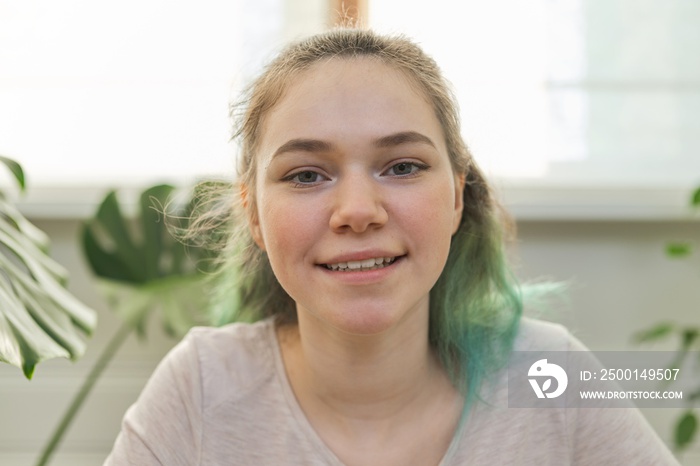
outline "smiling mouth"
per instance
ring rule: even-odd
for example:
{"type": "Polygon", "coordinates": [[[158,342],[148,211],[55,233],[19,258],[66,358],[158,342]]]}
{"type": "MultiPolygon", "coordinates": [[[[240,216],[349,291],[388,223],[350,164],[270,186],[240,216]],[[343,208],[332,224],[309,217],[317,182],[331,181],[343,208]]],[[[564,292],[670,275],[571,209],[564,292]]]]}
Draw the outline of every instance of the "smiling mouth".
{"type": "Polygon", "coordinates": [[[393,264],[398,259],[404,256],[397,256],[395,257],[384,257],[372,258],[360,261],[351,261],[332,264],[322,264],[322,266],[329,270],[342,272],[374,270],[386,267],[393,264]]]}

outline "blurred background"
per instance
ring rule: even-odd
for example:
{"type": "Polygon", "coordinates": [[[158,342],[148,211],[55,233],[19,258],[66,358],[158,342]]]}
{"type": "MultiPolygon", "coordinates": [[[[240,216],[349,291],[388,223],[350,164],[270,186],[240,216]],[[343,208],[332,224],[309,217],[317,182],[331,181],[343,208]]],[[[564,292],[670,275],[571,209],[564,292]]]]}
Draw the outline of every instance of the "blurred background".
{"type": "MultiPolygon", "coordinates": [[[[593,350],[640,349],[631,343],[633,333],[662,321],[700,325],[700,259],[696,255],[673,261],[664,253],[668,241],[698,241],[699,225],[688,204],[700,181],[700,3],[693,0],[432,0],[366,0],[345,3],[346,13],[378,31],[409,35],[437,60],[454,87],[461,106],[464,136],[479,163],[486,169],[519,228],[512,252],[518,275],[525,281],[545,279],[570,282],[569,298],[546,317],[566,325],[593,350]]],[[[341,3],[333,0],[127,0],[111,3],[82,0],[0,0],[0,153],[21,162],[28,176],[28,194],[17,201],[23,213],[52,238],[52,256],[70,270],[70,290],[100,313],[98,327],[81,361],[52,360],[39,365],[32,381],[26,381],[15,367],[0,363],[0,465],[31,465],[88,369],[120,322],[110,311],[86,265],[77,239],[80,226],[109,189],[119,188],[126,197],[161,181],[185,187],[204,177],[234,177],[236,146],[230,143],[229,103],[284,43],[327,28],[338,21],[341,3]]],[[[145,340],[129,339],[92,393],[53,461],[55,465],[100,465],[112,446],[123,413],[135,399],[155,365],[176,341],[165,336],[157,322],[151,323],[145,340]]],[[[665,441],[669,443],[676,410],[650,409],[643,412],[665,441]]],[[[700,464],[700,447],[694,445],[682,458],[684,465],[700,464]]],[[[4,171],[0,175],[3,190],[12,183],[4,171]]],[[[675,350],[675,342],[655,347],[675,350]]]]}

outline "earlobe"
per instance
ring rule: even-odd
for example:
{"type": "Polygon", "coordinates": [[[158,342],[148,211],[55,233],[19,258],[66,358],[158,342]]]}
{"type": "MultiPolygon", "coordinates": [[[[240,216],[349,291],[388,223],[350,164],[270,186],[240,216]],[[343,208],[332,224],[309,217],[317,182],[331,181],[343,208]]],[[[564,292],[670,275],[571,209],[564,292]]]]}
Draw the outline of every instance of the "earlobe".
{"type": "Polygon", "coordinates": [[[249,195],[249,190],[247,185],[241,185],[239,192],[241,203],[246,215],[249,230],[254,241],[261,250],[265,251],[265,247],[259,222],[259,219],[256,208],[249,195]]]}
{"type": "Polygon", "coordinates": [[[253,239],[257,245],[262,251],[266,250],[265,246],[260,229],[259,224],[254,224],[256,225],[251,224],[250,227],[251,234],[253,239]]]}
{"type": "Polygon", "coordinates": [[[459,175],[455,176],[455,200],[453,220],[453,230],[452,234],[455,234],[457,231],[461,222],[464,206],[464,199],[463,201],[465,182],[465,177],[464,173],[459,175]]]}
{"type": "Polygon", "coordinates": [[[248,215],[248,223],[252,238],[259,248],[264,251],[266,250],[262,234],[257,215],[258,214],[254,213],[248,215]]]}

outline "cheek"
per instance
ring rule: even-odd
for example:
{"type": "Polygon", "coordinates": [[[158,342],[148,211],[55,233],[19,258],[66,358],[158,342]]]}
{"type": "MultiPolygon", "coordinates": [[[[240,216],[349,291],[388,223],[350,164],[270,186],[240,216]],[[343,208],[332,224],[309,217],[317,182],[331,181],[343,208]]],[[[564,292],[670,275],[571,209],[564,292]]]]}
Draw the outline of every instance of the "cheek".
{"type": "Polygon", "coordinates": [[[412,232],[411,236],[415,246],[426,254],[446,257],[453,231],[454,209],[454,191],[450,183],[445,183],[417,192],[409,199],[404,197],[396,202],[396,217],[404,220],[403,230],[412,232]]]}
{"type": "Polygon", "coordinates": [[[274,268],[279,269],[284,260],[294,256],[298,258],[299,254],[304,254],[308,247],[314,240],[314,233],[318,228],[319,220],[317,215],[312,214],[314,210],[297,202],[284,202],[280,195],[274,202],[267,203],[263,197],[259,208],[261,234],[265,243],[268,256],[274,268]]]}

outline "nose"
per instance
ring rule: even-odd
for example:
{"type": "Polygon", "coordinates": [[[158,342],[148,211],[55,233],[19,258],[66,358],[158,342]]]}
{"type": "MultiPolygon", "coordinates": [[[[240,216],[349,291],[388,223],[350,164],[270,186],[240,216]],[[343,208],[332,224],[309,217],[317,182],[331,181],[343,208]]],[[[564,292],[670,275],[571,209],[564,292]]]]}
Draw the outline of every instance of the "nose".
{"type": "Polygon", "coordinates": [[[354,174],[346,177],[338,182],[335,188],[333,210],[329,224],[334,231],[349,231],[361,233],[369,229],[381,227],[388,221],[388,214],[385,208],[381,188],[372,176],[363,174],[354,174]]]}

